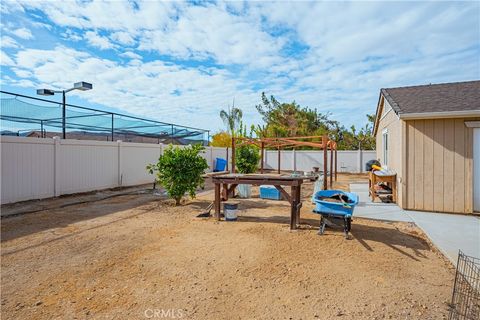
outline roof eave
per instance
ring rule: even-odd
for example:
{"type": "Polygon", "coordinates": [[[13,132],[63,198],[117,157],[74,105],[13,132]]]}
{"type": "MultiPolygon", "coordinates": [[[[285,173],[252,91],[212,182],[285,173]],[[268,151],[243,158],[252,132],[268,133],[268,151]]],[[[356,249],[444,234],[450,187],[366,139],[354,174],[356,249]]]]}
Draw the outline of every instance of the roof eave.
{"type": "Polygon", "coordinates": [[[373,136],[375,136],[377,131],[378,125],[380,119],[379,118],[380,105],[382,96],[382,92],[380,91],[379,97],[378,99],[376,111],[374,125],[372,129],[373,136]]]}
{"type": "Polygon", "coordinates": [[[400,119],[404,120],[427,119],[438,119],[453,118],[476,117],[480,117],[480,110],[466,110],[462,111],[456,111],[434,112],[410,113],[398,113],[400,119]]]}

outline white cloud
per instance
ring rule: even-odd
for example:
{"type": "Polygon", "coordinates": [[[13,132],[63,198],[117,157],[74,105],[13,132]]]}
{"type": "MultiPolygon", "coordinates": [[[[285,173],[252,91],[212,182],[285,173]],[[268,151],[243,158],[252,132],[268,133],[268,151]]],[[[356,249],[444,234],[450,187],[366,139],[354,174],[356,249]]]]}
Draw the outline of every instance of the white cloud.
{"type": "Polygon", "coordinates": [[[13,68],[12,69],[18,78],[29,78],[33,76],[32,72],[28,70],[25,69],[13,68]]]}
{"type": "Polygon", "coordinates": [[[238,95],[237,103],[246,103],[253,111],[253,102],[257,100],[259,93],[248,89],[240,89],[241,81],[237,80],[235,76],[223,70],[212,69],[208,75],[195,68],[185,68],[166,64],[160,61],[142,62],[138,60],[136,64],[122,65],[111,60],[98,58],[86,53],[63,47],[58,47],[52,50],[27,49],[19,52],[16,58],[17,76],[30,75],[34,83],[47,85],[56,88],[70,87],[72,82],[82,79],[94,83],[94,90],[79,93],[71,92],[93,103],[97,103],[113,107],[139,115],[164,121],[176,122],[203,127],[218,115],[220,109],[225,107],[234,96],[238,95]],[[202,111],[193,118],[187,108],[197,108],[202,111]],[[180,95],[174,94],[179,91],[180,95]]]}
{"type": "Polygon", "coordinates": [[[14,66],[15,64],[15,63],[11,58],[11,57],[6,54],[3,50],[0,50],[0,65],[5,66],[14,66]]]}
{"type": "Polygon", "coordinates": [[[11,33],[15,35],[20,38],[27,40],[29,39],[33,39],[33,36],[30,30],[26,28],[17,28],[19,29],[11,30],[11,33]]]}
{"type": "Polygon", "coordinates": [[[133,52],[129,51],[119,54],[119,56],[128,58],[132,59],[141,60],[142,58],[142,56],[133,52]]]}
{"type": "Polygon", "coordinates": [[[161,120],[219,128],[218,111],[236,98],[236,103],[245,109],[248,123],[260,121],[253,105],[259,102],[260,91],[265,91],[285,101],[295,100],[302,105],[317,107],[320,112],[332,111],[335,118],[347,124],[364,122],[363,113],[374,112],[380,87],[466,80],[478,78],[480,69],[478,40],[480,36],[479,3],[384,2],[265,2],[205,3],[199,6],[176,2],[139,1],[42,2],[20,1],[25,8],[41,10],[55,26],[50,35],[76,41],[80,40],[77,31],[84,35],[90,45],[110,52],[85,53],[81,42],[74,43],[77,49],[58,46],[54,40],[48,50],[26,49],[8,57],[19,68],[11,70],[19,77],[31,75],[31,81],[64,87],[79,79],[93,82],[95,89],[78,95],[94,103],[100,103],[161,120]],[[187,110],[200,109],[194,118],[187,110]],[[129,59],[126,63],[120,57],[129,59]]]}
{"type": "MultiPolygon", "coordinates": [[[[203,6],[188,6],[184,3],[170,2],[142,1],[137,2],[137,8],[128,2],[118,2],[96,1],[79,3],[69,2],[41,2],[22,1],[25,7],[42,10],[53,21],[61,26],[89,29],[101,30],[113,40],[123,45],[132,46],[135,42],[135,38],[139,38],[141,50],[153,50],[162,54],[167,54],[181,58],[214,59],[223,64],[233,63],[238,64],[251,64],[264,67],[280,62],[278,53],[284,43],[283,39],[270,36],[268,32],[262,30],[261,17],[233,15],[227,11],[227,6],[223,4],[215,5],[210,3],[203,6]],[[108,12],[109,14],[99,14],[99,12],[108,12]]],[[[92,39],[88,42],[97,47],[102,49],[113,48],[112,44],[105,37],[89,32],[92,39]]]]}
{"type": "Polygon", "coordinates": [[[110,37],[111,39],[124,45],[130,46],[134,44],[135,44],[135,39],[127,32],[115,32],[110,35],[110,37]]]}
{"type": "Polygon", "coordinates": [[[37,9],[43,11],[55,23],[60,26],[81,28],[88,29],[100,29],[116,31],[127,31],[132,32],[141,29],[155,29],[164,27],[166,22],[172,17],[177,14],[177,8],[184,6],[184,4],[171,1],[160,2],[158,1],[136,1],[135,3],[127,1],[95,1],[85,2],[63,1],[36,1],[24,0],[19,2],[24,7],[37,9]]]}
{"type": "Polygon", "coordinates": [[[191,58],[200,59],[212,58],[221,64],[234,64],[253,65],[259,67],[266,67],[284,60],[278,56],[284,42],[281,37],[275,38],[261,29],[261,19],[231,15],[224,8],[211,5],[203,7],[192,7],[186,8],[178,19],[170,21],[166,28],[161,30],[147,30],[142,33],[139,49],[144,50],[154,50],[162,54],[166,54],[185,59],[191,58]]]}
{"type": "Polygon", "coordinates": [[[75,32],[70,29],[66,29],[66,31],[62,33],[61,34],[61,35],[64,39],[76,42],[82,40],[82,38],[79,34],[75,32]]]}
{"type": "Polygon", "coordinates": [[[2,49],[3,48],[18,48],[19,46],[19,45],[16,40],[8,36],[2,36],[0,41],[2,49]]]}
{"type": "Polygon", "coordinates": [[[110,49],[114,48],[115,46],[110,41],[107,37],[104,37],[93,31],[87,31],[85,34],[84,38],[91,46],[96,47],[103,50],[110,49]]]}

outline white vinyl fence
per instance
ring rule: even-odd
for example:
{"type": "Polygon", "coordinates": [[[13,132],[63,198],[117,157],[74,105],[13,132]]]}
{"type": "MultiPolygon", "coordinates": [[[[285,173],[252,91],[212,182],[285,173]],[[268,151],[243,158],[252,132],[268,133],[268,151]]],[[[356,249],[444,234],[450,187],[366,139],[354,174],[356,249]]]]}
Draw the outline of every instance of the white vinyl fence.
{"type": "MultiPolygon", "coordinates": [[[[38,199],[123,186],[131,186],[154,182],[154,177],[146,172],[145,168],[147,164],[156,162],[166,146],[162,144],[150,144],[140,143],[61,139],[14,137],[3,136],[0,141],[1,163],[1,195],[0,199],[2,204],[34,199],[38,199]]],[[[311,171],[313,166],[323,168],[323,151],[281,151],[281,170],[311,171]]],[[[358,172],[363,171],[365,162],[375,158],[375,151],[338,151],[338,172],[358,172]]],[[[214,167],[216,158],[226,159],[228,150],[229,169],[231,166],[231,149],[211,147],[207,147],[203,155],[210,167],[211,172],[214,167]]],[[[265,151],[265,168],[277,169],[278,159],[278,151],[265,151]]]]}
{"type": "MultiPolygon", "coordinates": [[[[323,151],[319,150],[298,151],[284,150],[280,151],[280,164],[282,170],[305,171],[311,171],[313,167],[318,167],[323,171],[323,160],[324,156],[323,151]]],[[[337,168],[338,172],[351,172],[353,173],[364,172],[366,162],[376,158],[376,151],[355,150],[353,151],[337,151],[337,168]]],[[[265,153],[265,161],[264,168],[269,169],[278,169],[278,151],[274,150],[267,150],[265,153]]],[[[328,171],[330,168],[330,151],[328,150],[327,159],[328,171]]]]}
{"type": "MultiPolygon", "coordinates": [[[[2,136],[1,141],[1,204],[26,200],[46,198],[68,194],[98,190],[116,187],[138,185],[153,182],[154,177],[145,170],[148,163],[156,163],[166,145],[154,144],[100,141],[39,138],[13,137],[2,136]]],[[[214,167],[214,158],[226,158],[226,148],[207,147],[203,155],[212,171],[214,167]]]]}

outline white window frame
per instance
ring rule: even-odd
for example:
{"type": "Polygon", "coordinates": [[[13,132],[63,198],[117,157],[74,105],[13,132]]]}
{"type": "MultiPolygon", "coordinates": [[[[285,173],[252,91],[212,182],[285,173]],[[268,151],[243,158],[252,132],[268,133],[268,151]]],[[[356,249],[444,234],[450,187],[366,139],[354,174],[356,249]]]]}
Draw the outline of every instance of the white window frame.
{"type": "Polygon", "coordinates": [[[389,147],[388,136],[388,129],[384,129],[382,132],[382,144],[383,158],[383,162],[385,162],[381,165],[388,166],[388,151],[389,147]]]}

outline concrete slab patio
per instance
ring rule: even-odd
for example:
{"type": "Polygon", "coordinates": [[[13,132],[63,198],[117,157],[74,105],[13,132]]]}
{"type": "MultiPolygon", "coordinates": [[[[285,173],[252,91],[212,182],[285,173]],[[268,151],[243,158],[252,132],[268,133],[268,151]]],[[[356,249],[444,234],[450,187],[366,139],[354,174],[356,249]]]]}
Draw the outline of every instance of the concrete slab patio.
{"type": "Polygon", "coordinates": [[[388,221],[413,222],[412,218],[408,215],[400,208],[396,204],[386,203],[373,203],[370,199],[368,193],[368,184],[362,183],[356,184],[350,184],[350,191],[355,193],[359,195],[359,199],[360,201],[358,205],[355,209],[355,216],[365,218],[388,221]]]}
{"type": "Polygon", "coordinates": [[[350,191],[357,193],[360,199],[360,203],[355,210],[355,216],[369,219],[389,221],[412,222],[416,224],[429,238],[436,247],[454,264],[456,264],[458,255],[458,249],[462,250],[465,254],[476,257],[480,257],[480,218],[477,216],[472,216],[453,214],[404,210],[394,204],[380,203],[372,203],[368,195],[368,184],[350,184],[350,191]]]}

